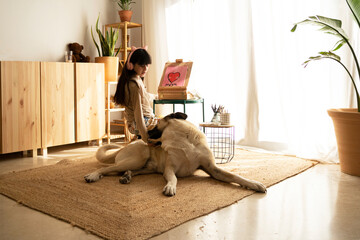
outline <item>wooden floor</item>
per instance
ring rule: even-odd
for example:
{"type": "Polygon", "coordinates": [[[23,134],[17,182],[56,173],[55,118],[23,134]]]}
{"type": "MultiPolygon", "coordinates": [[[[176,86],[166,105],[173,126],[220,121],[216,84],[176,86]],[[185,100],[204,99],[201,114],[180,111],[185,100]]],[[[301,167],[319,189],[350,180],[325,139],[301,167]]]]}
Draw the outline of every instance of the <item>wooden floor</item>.
{"type": "MultiPolygon", "coordinates": [[[[298,175],[288,179],[269,188],[267,194],[255,194],[242,200],[235,204],[207,215],[188,222],[154,238],[158,240],[169,239],[265,239],[318,240],[351,240],[360,239],[360,177],[354,177],[341,173],[338,165],[317,164],[318,165],[298,175]]],[[[99,239],[99,238],[57,219],[20,205],[4,196],[0,195],[0,239],[42,240],[75,239],[99,239]]],[[[12,171],[16,171],[55,163],[64,158],[92,155],[97,150],[97,146],[89,146],[85,143],[53,148],[49,148],[47,157],[38,156],[37,158],[23,157],[20,153],[0,155],[0,174],[12,171]]]]}

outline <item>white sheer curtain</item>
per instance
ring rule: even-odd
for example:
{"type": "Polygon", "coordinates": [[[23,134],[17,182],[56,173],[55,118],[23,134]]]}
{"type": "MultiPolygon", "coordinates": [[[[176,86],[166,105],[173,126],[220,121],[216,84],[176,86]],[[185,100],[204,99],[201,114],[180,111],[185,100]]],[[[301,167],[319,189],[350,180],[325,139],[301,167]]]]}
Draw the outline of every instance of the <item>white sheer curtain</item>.
{"type": "MultiPolygon", "coordinates": [[[[358,31],[353,21],[345,1],[335,0],[305,0],[301,1],[275,0],[259,0],[255,1],[245,0],[225,0],[221,2],[210,0],[143,0],[143,16],[145,28],[145,41],[148,45],[153,58],[153,65],[149,74],[150,87],[155,93],[165,62],[180,58],[194,62],[189,89],[196,89],[206,101],[206,121],[210,120],[212,115],[210,104],[223,104],[231,114],[231,121],[236,127],[236,139],[238,144],[315,159],[333,162],[337,162],[336,143],[332,122],[326,110],[330,108],[345,107],[355,107],[355,102],[351,83],[346,74],[336,63],[330,61],[314,62],[305,69],[300,64],[310,56],[316,55],[318,51],[329,50],[337,40],[320,33],[310,26],[300,26],[294,34],[289,31],[294,24],[313,14],[342,19],[344,28],[350,36],[356,36],[358,31]]],[[[345,63],[352,67],[352,61],[345,46],[341,54],[345,63]]]]}

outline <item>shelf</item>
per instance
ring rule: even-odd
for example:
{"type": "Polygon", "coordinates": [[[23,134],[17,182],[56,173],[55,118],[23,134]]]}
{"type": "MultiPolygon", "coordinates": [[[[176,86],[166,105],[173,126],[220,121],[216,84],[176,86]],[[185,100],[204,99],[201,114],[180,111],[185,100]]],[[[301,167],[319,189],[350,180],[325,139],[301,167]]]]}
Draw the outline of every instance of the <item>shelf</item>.
{"type": "Polygon", "coordinates": [[[199,125],[202,127],[218,128],[231,128],[235,126],[233,125],[225,125],[210,123],[200,123],[199,125]]]}
{"type": "Polygon", "coordinates": [[[105,83],[112,85],[113,84],[117,84],[119,82],[115,81],[109,81],[105,83]]]}
{"type": "Polygon", "coordinates": [[[111,28],[109,27],[116,28],[124,28],[126,24],[127,28],[133,28],[142,27],[142,24],[135,23],[131,22],[119,22],[121,23],[117,23],[107,24],[106,23],[105,28],[111,28]]]}
{"type": "MultiPolygon", "coordinates": [[[[131,47],[127,47],[126,49],[129,53],[131,51],[131,47]]],[[[126,50],[124,48],[120,48],[119,52],[123,52],[126,50]]],[[[114,51],[117,52],[118,50],[118,48],[115,48],[114,51]]]]}
{"type": "Polygon", "coordinates": [[[112,122],[109,124],[112,126],[122,126],[123,128],[124,124],[125,123],[120,123],[112,122]]]}
{"type": "Polygon", "coordinates": [[[120,112],[125,111],[125,108],[113,108],[111,109],[105,109],[106,111],[113,112],[120,112]]]}
{"type": "Polygon", "coordinates": [[[125,134],[119,133],[111,133],[110,135],[110,139],[114,139],[125,138],[125,134]]]}

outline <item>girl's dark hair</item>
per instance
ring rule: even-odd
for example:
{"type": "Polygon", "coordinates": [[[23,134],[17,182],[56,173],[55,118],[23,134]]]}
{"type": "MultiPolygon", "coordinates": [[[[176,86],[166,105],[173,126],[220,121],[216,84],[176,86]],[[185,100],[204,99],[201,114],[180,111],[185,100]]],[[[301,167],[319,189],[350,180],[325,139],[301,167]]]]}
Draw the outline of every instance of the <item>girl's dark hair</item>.
{"type": "MultiPolygon", "coordinates": [[[[127,106],[128,106],[128,102],[126,101],[125,94],[125,86],[127,86],[129,93],[129,83],[131,80],[131,78],[137,73],[133,70],[128,70],[126,66],[127,64],[125,63],[118,81],[117,87],[114,98],[115,103],[120,105],[127,106]]],[[[131,59],[126,60],[129,61],[135,66],[135,64],[142,65],[146,65],[151,64],[151,58],[148,52],[144,49],[138,49],[133,52],[131,59]]]]}

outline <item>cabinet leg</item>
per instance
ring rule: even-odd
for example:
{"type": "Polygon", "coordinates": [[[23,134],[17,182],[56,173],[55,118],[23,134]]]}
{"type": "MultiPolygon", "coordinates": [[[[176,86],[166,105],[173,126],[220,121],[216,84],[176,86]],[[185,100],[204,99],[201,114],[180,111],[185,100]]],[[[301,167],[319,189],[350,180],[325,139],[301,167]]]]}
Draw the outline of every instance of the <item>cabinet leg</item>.
{"type": "Polygon", "coordinates": [[[32,150],[32,156],[33,158],[37,158],[37,148],[36,148],[32,150]]]}
{"type": "Polygon", "coordinates": [[[102,139],[97,139],[97,146],[101,146],[102,144],[102,139]]]}
{"type": "Polygon", "coordinates": [[[26,150],[22,152],[22,156],[24,157],[28,157],[33,156],[31,157],[36,158],[37,156],[37,148],[35,148],[31,150],[26,150]],[[29,154],[30,153],[32,154],[29,154]]]}
{"type": "Polygon", "coordinates": [[[24,151],[22,151],[22,156],[24,157],[28,157],[28,151],[26,150],[24,151]]]}
{"type": "Polygon", "coordinates": [[[43,157],[47,157],[47,148],[41,148],[41,155],[43,155],[43,157]]]}

